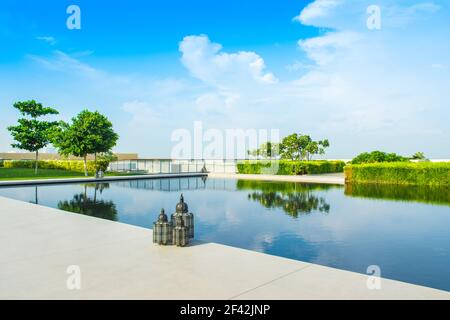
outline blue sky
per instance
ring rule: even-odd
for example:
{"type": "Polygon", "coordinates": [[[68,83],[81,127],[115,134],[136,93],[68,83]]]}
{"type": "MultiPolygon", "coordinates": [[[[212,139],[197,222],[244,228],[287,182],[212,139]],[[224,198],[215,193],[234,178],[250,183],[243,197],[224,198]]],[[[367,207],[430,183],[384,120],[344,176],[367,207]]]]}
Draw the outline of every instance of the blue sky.
{"type": "Polygon", "coordinates": [[[11,106],[16,100],[35,99],[61,111],[61,118],[68,120],[83,108],[98,110],[111,118],[121,138],[116,150],[122,152],[137,152],[146,157],[169,156],[173,145],[171,134],[182,127],[192,131],[194,121],[201,120],[205,129],[227,130],[231,128],[280,129],[282,136],[294,131],[308,133],[317,139],[328,138],[332,145],[327,156],[334,158],[350,158],[359,152],[377,149],[405,154],[421,151],[434,158],[450,158],[449,127],[450,44],[447,39],[450,32],[450,13],[448,1],[370,1],[328,0],[304,1],[211,1],[203,0],[181,1],[88,1],[84,0],[58,1],[3,0],[0,6],[0,151],[11,151],[11,139],[5,127],[15,122],[17,114],[11,106]],[[74,3],[81,8],[81,30],[69,30],[66,26],[66,8],[74,3]],[[381,9],[381,30],[368,30],[366,8],[375,2],[381,9]]]}

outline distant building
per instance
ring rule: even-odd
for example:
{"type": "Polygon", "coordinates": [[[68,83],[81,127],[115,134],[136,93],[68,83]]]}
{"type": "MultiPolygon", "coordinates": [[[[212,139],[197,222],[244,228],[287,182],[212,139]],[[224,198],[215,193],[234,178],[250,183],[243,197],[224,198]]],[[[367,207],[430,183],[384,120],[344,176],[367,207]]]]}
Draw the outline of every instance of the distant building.
{"type": "MultiPolygon", "coordinates": [[[[0,159],[5,160],[35,160],[35,153],[24,152],[24,153],[15,152],[9,153],[0,153],[0,159]]],[[[81,160],[84,158],[70,156],[68,157],[64,157],[57,153],[39,153],[39,160],[58,160],[62,159],[75,160],[81,160]]],[[[131,160],[138,159],[138,153],[115,153],[119,160],[131,160]]],[[[94,155],[88,155],[87,160],[94,160],[94,155]]]]}

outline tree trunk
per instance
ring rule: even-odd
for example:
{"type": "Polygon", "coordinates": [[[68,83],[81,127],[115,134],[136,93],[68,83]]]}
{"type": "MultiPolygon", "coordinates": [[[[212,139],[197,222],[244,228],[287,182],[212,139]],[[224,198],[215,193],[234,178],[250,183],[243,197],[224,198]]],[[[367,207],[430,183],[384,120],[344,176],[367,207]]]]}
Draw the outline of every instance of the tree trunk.
{"type": "Polygon", "coordinates": [[[38,167],[38,150],[36,150],[35,155],[35,175],[37,175],[38,167]]]}
{"type": "Polygon", "coordinates": [[[97,154],[98,153],[94,152],[94,162],[95,172],[96,176],[98,172],[97,165],[97,154]]]}
{"type": "Polygon", "coordinates": [[[84,155],[84,168],[86,178],[88,176],[87,165],[87,155],[84,155]]]}

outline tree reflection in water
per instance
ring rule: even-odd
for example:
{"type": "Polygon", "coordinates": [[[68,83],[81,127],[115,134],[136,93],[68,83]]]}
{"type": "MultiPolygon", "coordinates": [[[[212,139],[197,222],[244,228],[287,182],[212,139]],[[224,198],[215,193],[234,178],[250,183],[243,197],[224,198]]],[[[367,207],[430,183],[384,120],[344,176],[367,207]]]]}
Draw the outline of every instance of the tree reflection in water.
{"type": "Polygon", "coordinates": [[[104,190],[109,188],[109,183],[98,183],[96,184],[84,184],[84,193],[75,194],[72,200],[59,201],[57,207],[62,210],[73,212],[95,217],[100,218],[116,221],[117,219],[117,209],[115,203],[111,201],[97,200],[98,191],[101,195],[104,190]],[[87,189],[90,188],[94,188],[94,193],[92,197],[89,196],[87,189]]]}
{"type": "Polygon", "coordinates": [[[249,200],[257,201],[266,208],[280,208],[289,215],[296,218],[300,215],[307,214],[314,212],[320,212],[326,214],[330,213],[330,205],[326,202],[325,198],[317,195],[317,191],[326,190],[333,188],[340,187],[331,185],[319,185],[295,183],[284,183],[261,181],[254,181],[238,180],[237,185],[237,190],[259,190],[248,194],[249,200]]]}

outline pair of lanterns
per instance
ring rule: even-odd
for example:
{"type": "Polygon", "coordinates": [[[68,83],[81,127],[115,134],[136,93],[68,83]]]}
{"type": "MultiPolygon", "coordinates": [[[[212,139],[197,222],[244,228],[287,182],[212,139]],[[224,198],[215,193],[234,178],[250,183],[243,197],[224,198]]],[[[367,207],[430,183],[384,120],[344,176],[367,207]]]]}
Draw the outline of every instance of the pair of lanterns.
{"type": "Polygon", "coordinates": [[[188,212],[188,205],[184,201],[183,193],[181,194],[180,201],[176,206],[176,211],[171,216],[171,221],[168,221],[168,218],[163,209],[162,209],[157,221],[154,222],[153,233],[153,242],[160,245],[168,245],[185,246],[189,244],[189,240],[194,237],[194,218],[193,214],[188,212]]]}

